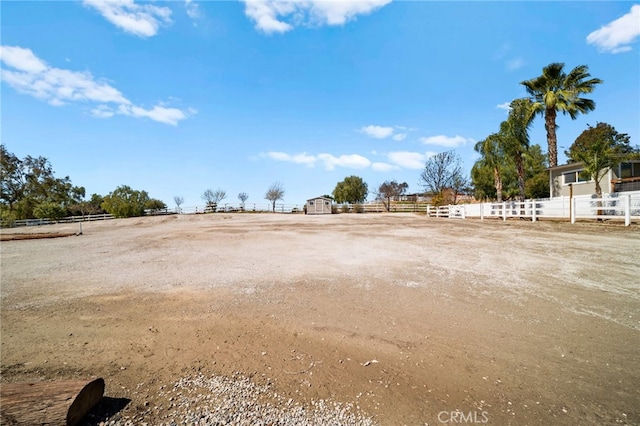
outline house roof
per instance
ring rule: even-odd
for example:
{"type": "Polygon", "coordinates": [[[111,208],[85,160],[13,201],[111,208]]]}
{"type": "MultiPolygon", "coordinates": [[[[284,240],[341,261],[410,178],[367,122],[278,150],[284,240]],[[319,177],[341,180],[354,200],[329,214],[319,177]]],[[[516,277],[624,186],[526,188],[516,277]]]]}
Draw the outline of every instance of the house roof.
{"type": "Polygon", "coordinates": [[[546,170],[551,171],[562,171],[566,170],[579,169],[583,168],[583,163],[579,162],[575,162],[577,163],[571,163],[563,165],[552,167],[547,168],[546,170]]]}
{"type": "Polygon", "coordinates": [[[314,197],[306,200],[308,201],[320,199],[331,201],[334,201],[330,198],[322,196],[317,196],[319,197],[314,197]]]}
{"type": "MultiPolygon", "coordinates": [[[[581,162],[574,162],[576,163],[571,163],[563,165],[548,168],[545,170],[552,171],[561,171],[577,169],[582,169],[585,165],[581,162]]],[[[635,163],[640,162],[640,160],[631,159],[623,161],[623,163],[635,163]]]]}

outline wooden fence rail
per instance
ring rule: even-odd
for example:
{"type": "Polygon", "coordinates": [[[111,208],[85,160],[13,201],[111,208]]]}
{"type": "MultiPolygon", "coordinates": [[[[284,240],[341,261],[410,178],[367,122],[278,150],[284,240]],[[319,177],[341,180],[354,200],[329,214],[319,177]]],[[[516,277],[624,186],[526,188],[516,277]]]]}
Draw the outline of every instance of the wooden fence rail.
{"type": "Polygon", "coordinates": [[[54,220],[52,219],[30,219],[10,221],[4,221],[0,224],[3,228],[7,228],[31,226],[37,226],[53,224],[82,222],[114,219],[115,217],[110,214],[98,214],[98,215],[70,216],[54,220]]]}

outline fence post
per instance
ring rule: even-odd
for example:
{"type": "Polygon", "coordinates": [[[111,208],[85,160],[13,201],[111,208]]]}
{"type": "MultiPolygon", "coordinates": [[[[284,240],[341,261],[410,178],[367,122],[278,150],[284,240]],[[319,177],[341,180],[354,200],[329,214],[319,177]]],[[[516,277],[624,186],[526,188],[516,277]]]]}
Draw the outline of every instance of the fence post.
{"type": "Polygon", "coordinates": [[[503,221],[506,221],[507,217],[506,202],[504,202],[502,203],[503,217],[503,221]]]}
{"type": "Polygon", "coordinates": [[[630,226],[631,218],[631,195],[623,195],[624,199],[625,221],[625,226],[630,226]]]}
{"type": "Polygon", "coordinates": [[[461,206],[462,212],[462,219],[466,219],[466,210],[464,205],[461,206]]]}
{"type": "Polygon", "coordinates": [[[535,199],[533,199],[532,202],[532,222],[536,222],[537,218],[537,204],[535,199]]]}
{"type": "Polygon", "coordinates": [[[570,200],[570,218],[571,224],[575,224],[576,220],[576,198],[572,197],[570,200]]]}
{"type": "Polygon", "coordinates": [[[480,219],[483,220],[484,218],[484,203],[481,203],[480,206],[480,219]]]}

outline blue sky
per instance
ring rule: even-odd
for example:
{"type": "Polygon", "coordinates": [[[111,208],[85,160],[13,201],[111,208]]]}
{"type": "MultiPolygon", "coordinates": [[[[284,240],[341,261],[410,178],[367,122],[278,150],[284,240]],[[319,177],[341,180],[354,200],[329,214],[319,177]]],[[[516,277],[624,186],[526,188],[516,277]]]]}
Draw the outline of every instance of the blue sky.
{"type": "MultiPolygon", "coordinates": [[[[308,198],[332,192],[336,183],[353,174],[364,178],[372,192],[385,180],[407,181],[410,193],[420,191],[419,176],[429,155],[455,148],[468,171],[477,158],[472,145],[497,130],[507,114],[505,104],[527,94],[519,82],[536,77],[550,62],[564,62],[567,70],[586,63],[592,75],[605,81],[590,97],[596,102],[596,110],[573,121],[567,116],[558,116],[559,163],[565,163],[563,152],[588,125],[603,121],[630,135],[633,145],[640,144],[640,4],[632,2],[421,2],[378,0],[342,1],[201,1],[149,2],[89,0],[83,1],[1,2],[1,137],[8,150],[19,156],[46,156],[59,176],[67,176],[90,193],[105,195],[123,183],[173,205],[173,196],[184,196],[184,206],[204,205],[200,195],[208,188],[226,190],[228,203],[237,203],[239,192],[249,193],[248,203],[264,203],[266,189],[277,180],[284,185],[286,204],[301,204],[308,198]]],[[[531,129],[531,141],[547,149],[543,120],[538,118],[531,129]]]]}

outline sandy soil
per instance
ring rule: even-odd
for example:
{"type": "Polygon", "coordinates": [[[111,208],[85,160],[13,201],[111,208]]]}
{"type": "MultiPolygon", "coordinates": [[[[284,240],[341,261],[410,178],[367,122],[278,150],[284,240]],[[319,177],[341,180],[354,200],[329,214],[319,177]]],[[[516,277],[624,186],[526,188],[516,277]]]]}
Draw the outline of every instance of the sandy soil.
{"type": "MultiPolygon", "coordinates": [[[[429,219],[413,214],[308,216],[257,214],[214,214],[127,219],[83,224],[83,235],[52,239],[4,241],[1,246],[1,378],[3,382],[101,377],[107,381],[106,396],[131,399],[120,415],[141,414],[152,425],[156,414],[148,409],[165,403],[162,391],[182,377],[199,373],[232,376],[236,371],[302,404],[318,398],[355,405],[382,425],[454,423],[451,412],[472,413],[477,423],[501,425],[602,424],[640,424],[640,228],[606,224],[539,222],[429,219]]],[[[77,225],[47,226],[46,232],[77,232],[77,225]]],[[[44,232],[43,227],[1,232],[44,232]]]]}

